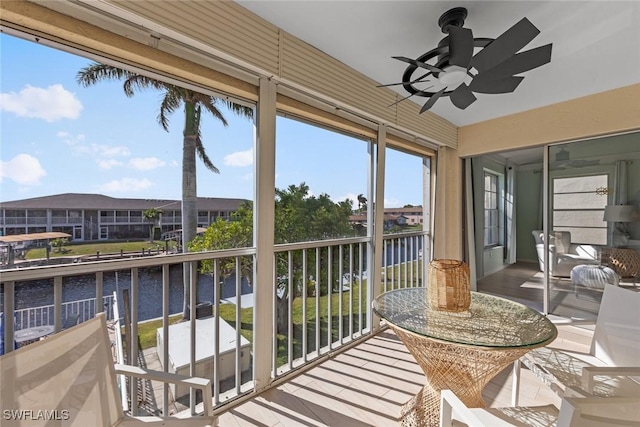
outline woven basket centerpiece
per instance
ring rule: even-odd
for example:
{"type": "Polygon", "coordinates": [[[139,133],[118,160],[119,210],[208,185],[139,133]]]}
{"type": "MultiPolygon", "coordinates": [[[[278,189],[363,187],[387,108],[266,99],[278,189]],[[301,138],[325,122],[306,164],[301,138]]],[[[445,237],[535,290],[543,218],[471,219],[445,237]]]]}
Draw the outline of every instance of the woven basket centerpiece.
{"type": "Polygon", "coordinates": [[[428,286],[427,291],[428,301],[431,307],[441,311],[460,312],[469,310],[471,296],[470,292],[469,265],[462,261],[449,259],[435,259],[429,263],[428,274],[428,286]]]}

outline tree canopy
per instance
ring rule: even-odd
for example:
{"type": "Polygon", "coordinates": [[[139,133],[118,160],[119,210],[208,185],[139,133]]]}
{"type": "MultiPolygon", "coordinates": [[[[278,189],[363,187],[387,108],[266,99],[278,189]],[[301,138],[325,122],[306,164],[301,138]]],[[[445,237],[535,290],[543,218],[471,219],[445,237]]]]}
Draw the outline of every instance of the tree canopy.
{"type": "MultiPolygon", "coordinates": [[[[291,243],[305,241],[320,240],[350,236],[355,234],[354,230],[349,221],[349,217],[352,213],[352,202],[348,200],[334,203],[327,194],[321,194],[317,197],[309,194],[309,187],[304,182],[298,185],[291,185],[285,189],[276,189],[275,208],[275,243],[291,243]]],[[[220,219],[210,225],[205,233],[195,239],[190,246],[193,251],[227,249],[252,246],[253,240],[253,211],[252,202],[246,202],[233,214],[230,222],[220,219]]]]}
{"type": "MultiPolygon", "coordinates": [[[[304,182],[299,185],[291,185],[285,189],[276,189],[275,208],[275,243],[289,243],[329,239],[352,236],[355,232],[349,221],[352,210],[352,202],[348,200],[335,203],[326,193],[317,196],[310,195],[309,188],[304,182]]],[[[229,222],[219,219],[212,224],[203,235],[195,238],[190,247],[190,251],[215,250],[248,247],[253,245],[253,209],[250,201],[240,207],[229,222]]],[[[303,255],[301,251],[294,251],[290,259],[286,252],[278,254],[276,262],[276,273],[279,289],[277,303],[277,329],[281,332],[285,330],[288,320],[287,302],[299,295],[309,279],[302,276],[303,255]],[[288,286],[288,274],[290,261],[293,274],[292,288],[288,286]]],[[[253,272],[252,257],[240,257],[240,274],[251,283],[253,272]]],[[[235,259],[224,259],[219,261],[220,271],[223,277],[227,277],[235,272],[237,267],[235,259]]],[[[213,261],[202,261],[200,269],[201,273],[211,273],[213,269],[213,261]]],[[[324,285],[320,292],[326,293],[326,268],[322,268],[320,280],[324,285]]],[[[315,262],[315,252],[309,252],[306,259],[312,266],[315,262]]],[[[329,261],[325,256],[321,256],[321,262],[324,266],[329,261]]]]}
{"type": "Polygon", "coordinates": [[[349,217],[352,213],[352,202],[348,200],[333,202],[327,194],[321,194],[317,197],[309,194],[309,187],[304,182],[299,185],[291,185],[284,190],[276,189],[275,212],[275,243],[290,243],[303,241],[320,240],[343,237],[353,235],[354,231],[349,221],[349,217]]]}

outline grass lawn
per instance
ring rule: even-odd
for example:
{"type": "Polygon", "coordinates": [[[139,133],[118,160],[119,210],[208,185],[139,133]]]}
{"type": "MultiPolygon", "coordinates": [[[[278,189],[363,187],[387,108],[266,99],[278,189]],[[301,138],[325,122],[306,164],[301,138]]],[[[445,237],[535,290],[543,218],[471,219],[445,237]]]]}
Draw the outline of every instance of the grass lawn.
{"type": "MultiPolygon", "coordinates": [[[[351,295],[351,310],[354,319],[349,319],[350,293],[346,290],[342,295],[342,312],[340,312],[339,293],[332,293],[331,300],[332,334],[332,340],[337,340],[339,322],[343,322],[343,334],[348,334],[350,320],[355,331],[360,328],[358,313],[363,313],[363,323],[367,307],[366,297],[367,289],[367,283],[365,279],[360,286],[357,282],[353,283],[351,295]],[[358,299],[361,293],[362,300],[358,299]]],[[[326,346],[329,340],[328,323],[328,309],[329,297],[325,295],[318,298],[308,296],[306,304],[307,351],[313,351],[316,347],[316,324],[320,326],[320,346],[326,346]],[[316,323],[316,304],[319,304],[319,319],[316,323]]],[[[293,301],[292,308],[293,334],[293,352],[294,358],[302,356],[303,350],[302,330],[304,326],[303,305],[303,299],[299,297],[293,301]]],[[[156,329],[162,326],[161,319],[140,324],[138,328],[142,350],[156,346],[156,329]]],[[[253,308],[244,308],[240,314],[240,334],[249,341],[253,342],[253,308]]],[[[288,359],[289,339],[286,334],[278,334],[278,366],[286,364],[288,359]]],[[[220,304],[220,316],[235,329],[236,325],[236,306],[232,304],[220,304]]],[[[394,267],[396,280],[404,281],[406,272],[404,265],[386,268],[390,278],[394,267]]],[[[180,320],[181,315],[170,316],[170,324],[176,323],[180,320]]],[[[416,286],[418,278],[414,276],[414,283],[408,286],[416,286]]],[[[421,260],[416,262],[419,268],[423,265],[421,260]]]]}
{"type": "MultiPolygon", "coordinates": [[[[295,357],[299,357],[302,353],[302,337],[301,333],[303,325],[303,300],[299,297],[293,301],[293,323],[294,327],[293,348],[295,357]]],[[[160,319],[138,324],[138,331],[141,350],[154,347],[157,343],[155,331],[163,325],[160,319]]],[[[316,307],[316,297],[307,297],[307,321],[308,335],[307,350],[315,349],[316,307]]],[[[253,342],[253,308],[246,308],[241,310],[240,317],[240,334],[249,341],[253,342]]],[[[321,329],[321,345],[325,345],[328,338],[328,296],[321,296],[318,300],[320,312],[319,324],[321,329]]],[[[363,300],[359,302],[359,286],[354,284],[352,296],[352,311],[356,320],[358,311],[366,313],[366,282],[363,282],[362,296],[363,300]]],[[[236,306],[232,304],[220,304],[220,317],[236,329],[236,306]]],[[[281,365],[287,362],[288,348],[288,336],[278,334],[278,364],[281,365]]],[[[332,313],[333,327],[335,331],[333,339],[337,339],[337,328],[340,321],[339,294],[332,294],[332,313]]],[[[342,322],[348,322],[349,308],[349,293],[344,291],[342,305],[342,322]]],[[[169,324],[178,323],[183,315],[179,314],[169,317],[169,324]]],[[[348,332],[348,326],[344,326],[344,330],[348,332]]]]}
{"type": "MultiPolygon", "coordinates": [[[[158,319],[138,324],[138,333],[140,341],[140,348],[141,350],[157,346],[157,341],[156,330],[162,327],[162,320],[158,319]]],[[[241,333],[245,338],[251,342],[253,338],[253,308],[247,308],[242,310],[241,315],[241,333]]],[[[221,317],[235,328],[236,320],[236,307],[232,304],[220,304],[220,313],[221,317]]],[[[169,324],[174,324],[179,322],[183,314],[177,314],[169,317],[169,324]]],[[[124,334],[124,328],[122,330],[124,334]]]]}

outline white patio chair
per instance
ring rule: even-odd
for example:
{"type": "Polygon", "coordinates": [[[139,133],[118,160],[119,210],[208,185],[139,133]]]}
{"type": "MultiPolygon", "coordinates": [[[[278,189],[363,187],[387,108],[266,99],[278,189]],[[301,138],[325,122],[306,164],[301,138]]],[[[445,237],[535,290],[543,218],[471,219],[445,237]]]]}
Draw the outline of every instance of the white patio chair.
{"type": "Polygon", "coordinates": [[[104,313],[94,318],[40,341],[6,354],[0,357],[0,407],[3,411],[2,427],[29,426],[29,427],[58,425],[66,427],[107,426],[164,426],[209,427],[215,425],[212,409],[211,385],[208,379],[188,377],[121,365],[114,366],[104,313]],[[197,416],[186,418],[147,416],[134,417],[124,413],[118,389],[116,374],[132,376],[164,382],[184,384],[202,390],[205,416],[197,416]]]}
{"type": "Polygon", "coordinates": [[[559,411],[554,405],[523,407],[485,408],[468,408],[451,390],[443,390],[441,396],[440,427],[462,426],[475,427],[504,427],[508,426],[531,427],[603,427],[636,426],[640,425],[640,397],[563,397],[559,411]]]}
{"type": "Polygon", "coordinates": [[[517,406],[519,386],[520,370],[522,363],[526,366],[539,378],[561,397],[566,387],[580,387],[594,396],[640,396],[640,311],[640,292],[636,292],[616,286],[606,286],[599,310],[590,350],[588,354],[544,347],[533,350],[515,362],[513,380],[513,405],[517,406]]]}

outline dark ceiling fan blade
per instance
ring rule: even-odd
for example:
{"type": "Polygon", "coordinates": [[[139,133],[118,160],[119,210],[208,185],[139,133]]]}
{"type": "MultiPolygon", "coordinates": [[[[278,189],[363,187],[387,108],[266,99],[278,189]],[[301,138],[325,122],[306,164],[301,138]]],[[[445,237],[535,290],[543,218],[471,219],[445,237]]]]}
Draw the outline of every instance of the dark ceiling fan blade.
{"type": "Polygon", "coordinates": [[[471,61],[471,66],[476,68],[480,72],[493,68],[515,54],[537,36],[541,32],[526,18],[524,18],[506,31],[474,56],[471,61]]]}
{"type": "Polygon", "coordinates": [[[550,62],[551,58],[552,44],[543,46],[519,53],[506,60],[497,66],[477,75],[483,80],[494,80],[504,78],[528,71],[541,66],[550,62]]]}
{"type": "Polygon", "coordinates": [[[492,94],[509,93],[514,91],[524,78],[520,76],[513,76],[500,79],[478,79],[479,76],[473,79],[470,85],[470,89],[474,92],[492,94]]]}
{"type": "Polygon", "coordinates": [[[449,57],[448,62],[450,65],[454,65],[462,67],[466,69],[468,68],[472,57],[473,56],[474,42],[472,30],[454,26],[449,26],[449,57]]]}
{"type": "Polygon", "coordinates": [[[428,77],[432,76],[434,74],[431,72],[427,72],[429,73],[424,74],[416,79],[413,80],[409,82],[403,82],[380,85],[375,86],[379,88],[383,87],[387,87],[400,85],[407,84],[413,84],[418,83],[424,81],[428,77]]]}
{"type": "Polygon", "coordinates": [[[393,58],[412,65],[429,70],[429,71],[438,73],[442,72],[442,70],[436,67],[430,65],[421,61],[416,60],[411,58],[395,56],[391,58],[393,58]]]}
{"type": "Polygon", "coordinates": [[[477,99],[470,89],[466,84],[462,83],[450,94],[450,99],[453,104],[460,109],[466,109],[470,105],[477,99]]]}
{"type": "Polygon", "coordinates": [[[420,114],[430,109],[435,103],[442,95],[445,92],[446,88],[443,88],[443,89],[431,96],[428,101],[424,104],[419,113],[420,114]]]}
{"type": "Polygon", "coordinates": [[[388,108],[400,103],[401,102],[408,99],[409,98],[415,95],[416,94],[411,94],[407,96],[400,99],[395,102],[394,102],[388,106],[388,108]]]}

